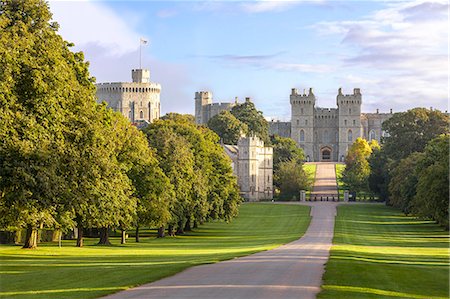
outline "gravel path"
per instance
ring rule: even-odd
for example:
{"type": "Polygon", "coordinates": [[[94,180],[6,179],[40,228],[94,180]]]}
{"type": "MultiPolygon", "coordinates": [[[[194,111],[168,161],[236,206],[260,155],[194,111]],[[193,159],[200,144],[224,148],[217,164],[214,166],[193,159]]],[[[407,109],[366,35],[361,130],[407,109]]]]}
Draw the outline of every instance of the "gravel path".
{"type": "Polygon", "coordinates": [[[335,168],[335,163],[331,162],[321,162],[316,164],[316,173],[315,180],[313,188],[313,192],[311,194],[311,198],[323,196],[322,197],[330,196],[329,197],[333,196],[337,196],[337,188],[335,168]]]}
{"type": "Polygon", "coordinates": [[[248,256],[218,263],[193,267],[173,276],[105,297],[109,299],[146,298],[161,298],[232,299],[271,299],[275,298],[284,299],[315,298],[320,289],[321,279],[324,272],[324,265],[328,259],[332,241],[337,203],[327,202],[309,202],[304,204],[312,206],[311,214],[312,218],[309,228],[303,237],[298,240],[269,251],[262,252],[248,256]]]}

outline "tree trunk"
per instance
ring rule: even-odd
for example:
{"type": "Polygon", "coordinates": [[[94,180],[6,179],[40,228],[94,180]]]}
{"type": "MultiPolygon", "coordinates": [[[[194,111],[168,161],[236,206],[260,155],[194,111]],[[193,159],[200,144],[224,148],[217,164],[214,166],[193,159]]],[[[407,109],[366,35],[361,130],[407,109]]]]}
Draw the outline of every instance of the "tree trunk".
{"type": "Polygon", "coordinates": [[[173,229],[173,225],[169,225],[168,228],[168,232],[169,236],[173,236],[174,234],[173,229]]]}
{"type": "Polygon", "coordinates": [[[122,229],[121,232],[121,244],[125,244],[126,242],[126,230],[122,229]]]}
{"type": "Polygon", "coordinates": [[[165,228],[166,227],[162,226],[158,228],[158,232],[157,236],[158,238],[162,238],[165,237],[165,228]]]}
{"type": "Polygon", "coordinates": [[[80,224],[77,228],[77,240],[76,247],[83,247],[83,228],[80,224]]]}
{"type": "Polygon", "coordinates": [[[21,244],[22,242],[22,229],[20,229],[15,232],[14,241],[15,244],[21,244]]]}
{"type": "Polygon", "coordinates": [[[28,225],[27,228],[25,242],[24,246],[21,248],[30,249],[35,249],[37,246],[38,232],[36,228],[31,225],[28,225]]]}
{"type": "Polygon", "coordinates": [[[107,228],[101,228],[100,231],[100,239],[98,245],[111,245],[110,241],[109,240],[109,229],[107,228]]]}
{"type": "Polygon", "coordinates": [[[198,224],[197,220],[195,220],[193,226],[194,229],[198,228],[198,224]]]}
{"type": "Polygon", "coordinates": [[[52,242],[59,242],[59,241],[62,236],[62,231],[59,229],[55,229],[52,234],[52,242]]]}
{"type": "Polygon", "coordinates": [[[178,222],[178,225],[176,233],[178,235],[184,234],[184,224],[182,220],[178,222]]]}
{"type": "Polygon", "coordinates": [[[188,232],[191,231],[192,231],[190,218],[188,218],[186,222],[184,227],[184,231],[188,232]]]}
{"type": "Polygon", "coordinates": [[[135,233],[135,240],[136,242],[140,242],[139,231],[139,226],[136,226],[135,233]]]}

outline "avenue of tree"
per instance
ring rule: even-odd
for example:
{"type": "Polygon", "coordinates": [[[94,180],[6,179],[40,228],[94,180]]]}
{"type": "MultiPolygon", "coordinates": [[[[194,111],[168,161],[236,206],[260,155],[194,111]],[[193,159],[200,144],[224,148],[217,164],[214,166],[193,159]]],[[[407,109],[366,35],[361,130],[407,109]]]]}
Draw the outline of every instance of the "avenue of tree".
{"type": "Polygon", "coordinates": [[[391,118],[383,123],[383,130],[389,134],[382,138],[381,147],[375,142],[368,143],[363,139],[358,139],[351,147],[346,157],[346,166],[343,176],[343,181],[349,189],[355,192],[371,192],[376,194],[389,205],[399,208],[406,214],[416,215],[423,218],[435,220],[445,228],[449,228],[448,216],[449,192],[449,116],[437,110],[430,110],[423,108],[416,108],[401,113],[397,113],[391,118]]]}
{"type": "Polygon", "coordinates": [[[219,145],[219,137],[212,131],[203,127],[197,127],[191,117],[172,114],[152,124],[143,132],[132,126],[127,119],[95,101],[94,79],[89,75],[88,66],[81,52],[75,53],[69,49],[73,46],[57,34],[58,24],[51,21],[51,15],[47,3],[39,0],[19,1],[0,1],[0,230],[18,232],[26,228],[25,248],[36,248],[38,229],[50,228],[60,232],[78,228],[77,246],[83,246],[83,232],[87,227],[100,230],[100,244],[109,244],[108,233],[111,228],[121,229],[124,243],[126,229],[136,228],[136,241],[139,241],[139,226],[159,227],[159,236],[164,236],[165,227],[180,233],[211,219],[231,220],[237,213],[241,200],[236,178],[232,175],[231,162],[219,145]]]}

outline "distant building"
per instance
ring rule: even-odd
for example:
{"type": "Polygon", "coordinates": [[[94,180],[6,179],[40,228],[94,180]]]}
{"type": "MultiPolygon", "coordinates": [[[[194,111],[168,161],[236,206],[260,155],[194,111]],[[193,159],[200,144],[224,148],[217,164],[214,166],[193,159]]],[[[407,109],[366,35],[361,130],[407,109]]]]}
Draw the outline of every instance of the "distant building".
{"type": "Polygon", "coordinates": [[[264,146],[264,142],[257,137],[243,137],[238,140],[238,145],[223,145],[224,149],[228,156],[232,159],[233,163],[232,165],[234,174],[237,176],[242,198],[243,196],[247,201],[273,200],[273,148],[264,146]]]}
{"type": "Polygon", "coordinates": [[[150,123],[160,118],[160,100],[161,84],[150,82],[150,71],[145,69],[136,69],[132,71],[132,82],[102,83],[96,84],[97,90],[97,98],[99,103],[104,101],[113,109],[121,113],[133,123],[137,124],[150,123]]]}
{"type": "Polygon", "coordinates": [[[336,100],[337,108],[322,108],[316,107],[316,98],[313,91],[311,87],[307,95],[304,91],[301,95],[297,89],[293,89],[290,96],[291,112],[291,122],[269,122],[269,134],[277,134],[284,137],[291,137],[304,150],[307,161],[343,161],[349,148],[358,137],[362,137],[369,141],[373,139],[380,141],[384,133],[381,126],[383,122],[392,116],[392,109],[390,113],[373,113],[361,113],[362,95],[359,88],[355,88],[352,94],[344,95],[339,88],[336,100]]]}
{"type": "Polygon", "coordinates": [[[214,116],[218,114],[223,111],[230,111],[232,107],[236,105],[237,99],[236,99],[235,103],[213,103],[212,93],[208,91],[200,91],[195,93],[195,118],[197,124],[205,124],[214,116]]]}

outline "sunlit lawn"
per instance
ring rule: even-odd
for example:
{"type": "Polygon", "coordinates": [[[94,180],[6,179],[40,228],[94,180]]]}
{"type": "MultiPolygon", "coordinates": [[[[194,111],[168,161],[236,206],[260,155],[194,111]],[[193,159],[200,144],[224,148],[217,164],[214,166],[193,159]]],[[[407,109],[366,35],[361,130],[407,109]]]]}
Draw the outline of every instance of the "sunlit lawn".
{"type": "Polygon", "coordinates": [[[215,262],[270,249],[299,238],[305,231],[310,222],[309,207],[293,205],[253,204],[244,204],[241,208],[239,217],[229,224],[223,222],[207,223],[188,235],[158,239],[151,237],[141,239],[141,244],[130,240],[126,245],[120,245],[119,239],[112,239],[114,246],[109,247],[92,245],[98,240],[87,240],[85,248],[75,248],[75,241],[64,241],[62,249],[53,244],[41,244],[37,250],[25,250],[17,246],[0,246],[0,297],[25,298],[93,298],[165,277],[195,265],[215,262]]]}
{"type": "Polygon", "coordinates": [[[324,291],[320,294],[318,298],[449,298],[449,237],[447,232],[431,222],[417,220],[412,217],[406,217],[397,210],[383,205],[347,205],[338,207],[333,245],[330,259],[327,264],[323,287],[324,291]]]}

